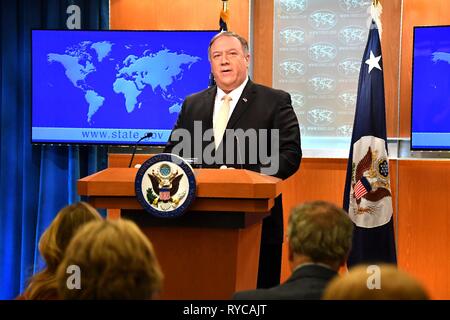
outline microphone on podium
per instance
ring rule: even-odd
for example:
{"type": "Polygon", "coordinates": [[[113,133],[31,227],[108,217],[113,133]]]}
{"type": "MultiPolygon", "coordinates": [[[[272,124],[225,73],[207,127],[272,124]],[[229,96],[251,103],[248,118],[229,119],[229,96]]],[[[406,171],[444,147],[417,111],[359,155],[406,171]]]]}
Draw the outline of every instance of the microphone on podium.
{"type": "Polygon", "coordinates": [[[144,139],[149,138],[153,136],[153,132],[148,132],[136,142],[133,148],[132,156],[130,160],[128,168],[130,168],[132,164],[132,162],[134,158],[138,144],[144,139]]]}

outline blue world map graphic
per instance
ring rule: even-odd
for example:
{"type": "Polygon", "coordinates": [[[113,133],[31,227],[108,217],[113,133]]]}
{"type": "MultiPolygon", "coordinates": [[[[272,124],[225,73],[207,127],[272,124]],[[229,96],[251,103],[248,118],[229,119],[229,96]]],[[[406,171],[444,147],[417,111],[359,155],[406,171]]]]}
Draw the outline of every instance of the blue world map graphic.
{"type": "Polygon", "coordinates": [[[45,43],[37,43],[33,49],[33,100],[33,105],[45,110],[33,110],[33,126],[48,127],[93,128],[140,128],[171,129],[181,108],[182,103],[187,95],[203,90],[208,86],[210,70],[207,54],[207,49],[211,34],[205,33],[192,33],[190,39],[186,34],[166,32],[74,32],[70,38],[60,36],[53,30],[52,39],[45,38],[45,43]]]}

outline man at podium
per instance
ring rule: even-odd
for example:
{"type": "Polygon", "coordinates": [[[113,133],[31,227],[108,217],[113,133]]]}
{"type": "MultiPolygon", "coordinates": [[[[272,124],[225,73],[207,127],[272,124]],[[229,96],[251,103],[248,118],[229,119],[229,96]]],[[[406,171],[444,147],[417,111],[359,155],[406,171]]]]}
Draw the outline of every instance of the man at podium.
{"type": "MultiPolygon", "coordinates": [[[[209,43],[209,58],[214,79],[216,84],[203,91],[187,97],[184,102],[178,118],[165,149],[166,153],[173,153],[185,158],[194,158],[194,166],[206,168],[233,168],[246,169],[285,179],[295,173],[299,167],[301,159],[300,133],[298,121],[291,104],[291,98],[288,93],[254,83],[249,79],[248,70],[250,59],[248,44],[244,38],[232,32],[220,32],[209,43]]],[[[281,269],[281,261],[283,234],[283,219],[281,195],[276,199],[270,215],[263,220],[257,288],[268,288],[279,284],[281,269]]]]}

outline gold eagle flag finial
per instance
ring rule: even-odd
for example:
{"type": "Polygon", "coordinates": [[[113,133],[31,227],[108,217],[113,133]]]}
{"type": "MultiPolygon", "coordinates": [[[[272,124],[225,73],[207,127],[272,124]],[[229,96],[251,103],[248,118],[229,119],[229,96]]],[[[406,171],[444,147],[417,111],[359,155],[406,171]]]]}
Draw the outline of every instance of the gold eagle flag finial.
{"type": "Polygon", "coordinates": [[[220,0],[222,1],[223,9],[224,12],[227,12],[228,8],[228,0],[220,0]]]}
{"type": "Polygon", "coordinates": [[[228,9],[228,0],[222,0],[222,9],[220,13],[220,17],[219,22],[220,31],[228,31],[228,24],[230,15],[228,9]]]}

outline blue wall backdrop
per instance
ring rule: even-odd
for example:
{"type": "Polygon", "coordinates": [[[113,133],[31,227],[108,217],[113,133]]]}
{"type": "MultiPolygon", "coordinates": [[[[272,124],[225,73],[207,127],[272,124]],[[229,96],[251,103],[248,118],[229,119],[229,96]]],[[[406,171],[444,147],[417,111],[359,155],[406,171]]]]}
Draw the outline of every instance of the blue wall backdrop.
{"type": "Polygon", "coordinates": [[[0,299],[13,299],[24,289],[28,280],[40,263],[37,247],[40,236],[59,210],[67,204],[80,200],[76,191],[76,180],[106,167],[106,149],[102,147],[57,146],[31,145],[31,60],[30,49],[32,29],[63,29],[75,27],[85,29],[107,29],[109,25],[109,0],[82,0],[78,1],[56,0],[18,0],[1,2],[0,83],[0,96],[1,100],[0,115],[0,292],[0,299]],[[66,11],[70,5],[76,5],[80,10],[81,24],[77,27],[72,11],[66,11]]]}

